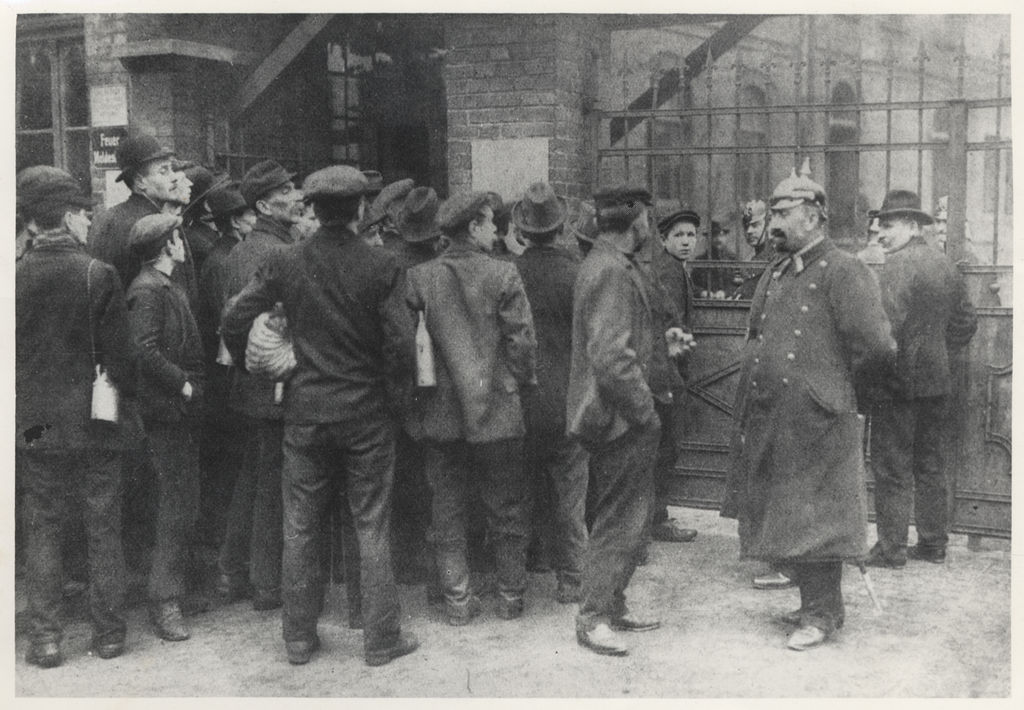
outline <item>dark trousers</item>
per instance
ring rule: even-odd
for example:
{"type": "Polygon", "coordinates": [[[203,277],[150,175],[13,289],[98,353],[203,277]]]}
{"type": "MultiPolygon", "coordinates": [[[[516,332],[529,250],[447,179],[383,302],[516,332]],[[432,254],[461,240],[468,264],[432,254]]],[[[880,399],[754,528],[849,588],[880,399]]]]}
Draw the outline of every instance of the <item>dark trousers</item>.
{"type": "Polygon", "coordinates": [[[188,423],[145,422],[148,449],[157,489],[155,534],[154,547],[148,585],[148,594],[151,601],[160,602],[180,599],[186,592],[187,576],[191,562],[191,547],[198,510],[199,483],[198,452],[195,439],[188,423]]]}
{"type": "Polygon", "coordinates": [[[507,600],[521,599],[526,587],[525,553],[528,530],[527,518],[528,495],[523,463],[523,439],[516,438],[486,443],[448,442],[428,442],[425,447],[426,474],[433,493],[431,535],[446,602],[455,606],[466,604],[471,595],[467,557],[467,538],[468,510],[478,499],[486,514],[487,530],[493,544],[498,577],[499,593],[507,600]]]}
{"type": "Polygon", "coordinates": [[[258,594],[273,596],[279,594],[281,582],[282,528],[282,491],[283,439],[284,425],[282,421],[246,418],[251,432],[243,465],[236,480],[226,521],[224,539],[220,549],[218,566],[221,573],[239,580],[248,579],[258,594]]]}
{"type": "Polygon", "coordinates": [[[430,522],[431,498],[430,486],[426,478],[423,446],[399,428],[396,437],[396,455],[392,521],[393,557],[397,575],[400,581],[419,582],[433,565],[427,545],[426,537],[430,522]]]}
{"type": "Polygon", "coordinates": [[[588,502],[588,515],[591,520],[590,536],[582,576],[582,601],[577,623],[580,629],[589,630],[598,624],[627,614],[625,592],[636,566],[638,552],[641,547],[654,491],[653,470],[660,432],[660,425],[657,418],[645,427],[635,427],[613,441],[587,447],[590,452],[588,502]]]}
{"type": "Polygon", "coordinates": [[[332,496],[338,504],[340,496],[331,494],[333,481],[345,494],[358,540],[360,557],[360,582],[364,628],[364,647],[368,653],[394,646],[400,632],[400,611],[390,552],[390,522],[394,458],[393,425],[383,416],[370,416],[348,422],[304,425],[286,423],[284,429],[282,490],[284,506],[284,542],[282,564],[283,635],[285,641],[309,641],[315,636],[318,617],[322,609],[324,584],[320,552],[321,533],[332,496]]]}
{"type": "Polygon", "coordinates": [[[101,642],[116,642],[124,639],[126,628],[123,612],[126,581],[126,572],[121,540],[121,452],[76,449],[72,451],[20,451],[17,461],[23,469],[17,473],[25,491],[20,510],[26,538],[26,567],[31,634],[33,642],[60,641],[62,636],[61,612],[62,608],[62,530],[71,507],[80,509],[86,535],[89,579],[89,604],[95,639],[101,642]]]}
{"type": "Polygon", "coordinates": [[[670,486],[678,456],[678,443],[683,433],[685,409],[685,391],[677,391],[671,403],[655,402],[655,408],[661,422],[661,432],[658,443],[654,474],[654,491],[645,537],[649,542],[651,535],[650,527],[668,520],[668,510],[670,486]]]}
{"type": "Polygon", "coordinates": [[[199,520],[197,524],[198,542],[211,545],[222,543],[226,531],[236,481],[247,463],[247,448],[251,442],[254,423],[247,417],[229,409],[227,405],[233,368],[211,363],[207,369],[207,382],[204,394],[203,424],[199,442],[200,452],[201,490],[199,520]]]}
{"type": "Polygon", "coordinates": [[[524,443],[526,471],[530,482],[532,535],[536,538],[560,581],[579,584],[587,538],[585,515],[588,468],[588,454],[578,442],[567,438],[560,432],[528,433],[524,443]]]}
{"type": "Polygon", "coordinates": [[[944,548],[948,541],[949,519],[948,487],[944,470],[941,450],[943,425],[946,412],[946,399],[941,397],[878,403],[872,409],[871,463],[875,481],[875,501],[878,536],[883,552],[890,555],[902,553],[906,549],[912,500],[919,544],[925,547],[944,548]]]}
{"type": "Polygon", "coordinates": [[[788,564],[791,571],[791,577],[800,588],[802,622],[806,625],[814,626],[830,634],[843,625],[845,616],[844,603],[841,588],[842,569],[843,565],[840,560],[820,562],[807,562],[793,561],[788,564]]]}

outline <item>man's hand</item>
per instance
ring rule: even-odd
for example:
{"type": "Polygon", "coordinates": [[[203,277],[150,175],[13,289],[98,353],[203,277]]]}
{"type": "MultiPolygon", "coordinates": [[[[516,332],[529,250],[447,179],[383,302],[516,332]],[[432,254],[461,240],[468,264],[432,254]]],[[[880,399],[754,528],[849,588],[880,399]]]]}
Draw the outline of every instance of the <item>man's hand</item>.
{"type": "Polygon", "coordinates": [[[666,330],[665,337],[668,347],[669,356],[674,359],[679,359],[687,355],[696,345],[693,335],[678,327],[673,327],[666,330]]]}
{"type": "Polygon", "coordinates": [[[185,400],[187,402],[191,401],[193,394],[193,389],[191,384],[187,380],[182,387],[181,393],[185,400]]]}

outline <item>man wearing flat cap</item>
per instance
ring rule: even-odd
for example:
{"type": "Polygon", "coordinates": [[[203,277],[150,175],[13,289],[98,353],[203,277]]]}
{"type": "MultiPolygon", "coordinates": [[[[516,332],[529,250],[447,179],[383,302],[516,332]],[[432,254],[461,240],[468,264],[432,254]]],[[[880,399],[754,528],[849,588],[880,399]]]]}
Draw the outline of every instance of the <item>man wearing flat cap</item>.
{"type": "MultiPolygon", "coordinates": [[[[236,480],[219,559],[218,595],[230,600],[244,598],[251,592],[254,610],[269,610],[281,606],[281,485],[283,425],[284,414],[281,398],[283,384],[249,374],[236,358],[228,407],[249,421],[251,435],[247,448],[250,453],[236,480]]],[[[303,211],[303,193],[293,183],[294,174],[271,159],[252,166],[242,178],[239,191],[246,204],[255,212],[256,218],[251,233],[231,250],[225,262],[224,297],[226,302],[241,292],[262,266],[277,255],[291,248],[295,242],[289,228],[300,219],[303,211]]]]}
{"type": "MultiPolygon", "coordinates": [[[[116,181],[124,182],[131,192],[127,200],[99,213],[90,230],[88,249],[93,256],[114,266],[120,276],[123,286],[127,289],[141,269],[141,264],[128,242],[130,229],[141,217],[153,214],[178,211],[182,203],[188,203],[190,190],[183,186],[184,174],[175,170],[174,151],[161,146],[157,139],[150,135],[140,134],[122,141],[115,152],[120,171],[116,181]]],[[[173,279],[183,287],[194,311],[198,306],[198,294],[196,269],[190,247],[186,242],[186,261],[175,270],[173,279]]]]}
{"type": "Polygon", "coordinates": [[[272,254],[226,312],[222,327],[224,339],[236,363],[244,363],[247,336],[255,317],[282,303],[298,363],[285,388],[283,453],[284,541],[282,564],[283,635],[290,664],[306,664],[319,647],[317,624],[324,594],[319,541],[328,508],[346,500],[353,519],[360,553],[364,658],[367,665],[383,665],[418,648],[416,637],[401,630],[399,602],[389,547],[389,536],[394,459],[394,439],[386,399],[388,381],[411,370],[412,329],[398,290],[401,280],[398,266],[387,251],[367,246],[356,232],[364,213],[367,181],[359,171],[349,166],[331,166],[310,174],[303,184],[304,197],[312,204],[322,228],[298,246],[272,254]],[[345,495],[330,500],[339,489],[345,495]]]}
{"type": "Polygon", "coordinates": [[[577,643],[599,654],[622,656],[629,651],[615,631],[647,631],[659,628],[659,622],[638,617],[627,608],[625,594],[640,555],[654,491],[653,470],[661,430],[651,386],[653,351],[659,345],[651,303],[650,280],[641,270],[638,256],[650,234],[648,191],[625,186],[599,190],[594,196],[598,236],[579,270],[574,287],[572,345],[566,408],[567,434],[580,441],[590,454],[588,502],[590,537],[583,567],[580,609],[576,619],[577,643]]]}
{"type": "Polygon", "coordinates": [[[136,413],[128,406],[135,389],[134,372],[135,350],[131,340],[123,291],[114,268],[88,256],[84,250],[93,200],[83,195],[77,182],[63,170],[29,168],[18,175],[18,208],[24,219],[34,225],[34,244],[16,266],[16,407],[16,478],[24,493],[15,511],[24,520],[30,644],[27,661],[47,669],[62,664],[62,579],[61,548],[62,530],[71,519],[82,518],[89,540],[88,559],[93,652],[102,659],[114,658],[124,652],[126,631],[124,604],[126,576],[121,537],[121,458],[140,433],[136,413]],[[90,419],[92,388],[99,366],[119,392],[121,400],[116,423],[90,419]],[[82,509],[73,512],[64,507],[72,501],[82,509]]]}
{"type": "Polygon", "coordinates": [[[861,559],[867,552],[866,484],[863,457],[864,417],[858,413],[854,382],[870,378],[882,383],[895,362],[896,347],[875,278],[864,263],[836,247],[827,237],[824,189],[810,178],[807,162],[798,177],[795,171],[777,186],[771,198],[771,236],[780,255],[763,274],[752,301],[743,368],[733,416],[738,427],[722,516],[738,518],[741,556],[787,568],[800,590],[801,607],[780,619],[797,627],[787,641],[788,648],[799,651],[817,647],[843,626],[845,616],[841,587],[843,561],[861,559]]]}
{"type": "Polygon", "coordinates": [[[535,381],[535,338],[529,304],[515,265],[488,257],[496,238],[492,210],[486,192],[453,194],[440,208],[437,219],[440,229],[452,243],[439,257],[407,271],[407,319],[411,323],[423,322],[432,342],[436,384],[417,391],[414,415],[426,447],[426,475],[433,492],[431,532],[449,624],[466,625],[481,611],[480,601],[471,587],[467,560],[467,507],[476,496],[485,511],[488,533],[493,543],[498,576],[498,616],[511,620],[523,615],[526,580],[527,492],[522,449],[524,431],[519,388],[535,381]]]}
{"type": "Polygon", "coordinates": [[[537,342],[537,387],[526,388],[522,396],[525,429],[526,466],[532,493],[532,535],[557,577],[556,598],[561,603],[579,602],[580,581],[586,540],[585,508],[587,485],[587,454],[579,442],[566,436],[565,415],[566,394],[570,365],[573,304],[573,289],[580,262],[578,257],[557,244],[567,216],[567,204],[547,183],[539,182],[529,186],[521,200],[512,207],[511,218],[527,243],[527,250],[515,260],[531,307],[537,342]]]}
{"type": "Polygon", "coordinates": [[[182,614],[181,603],[186,591],[186,572],[199,502],[198,446],[193,431],[199,411],[205,375],[202,360],[202,346],[198,328],[183,289],[171,279],[173,271],[185,261],[185,247],[180,234],[181,218],[170,213],[143,216],[131,228],[128,241],[143,267],[127,291],[129,323],[139,354],[140,385],[139,396],[151,465],[155,474],[156,494],[155,542],[148,585],[150,617],[157,635],[168,641],[188,640],[190,632],[182,614]]]}
{"type": "Polygon", "coordinates": [[[398,214],[407,195],[412,191],[414,184],[413,179],[404,179],[389,184],[374,198],[367,211],[360,229],[360,233],[367,242],[373,246],[381,246],[392,244],[400,239],[396,229],[396,225],[398,214]]]}
{"type": "Polygon", "coordinates": [[[872,403],[872,468],[875,480],[875,503],[878,540],[867,562],[872,566],[903,568],[908,558],[940,564],[945,560],[949,526],[948,490],[942,446],[952,381],[949,362],[953,353],[967,345],[978,326],[961,273],[945,255],[927,244],[922,232],[934,219],[921,209],[918,195],[908,190],[891,190],[878,211],[879,241],[885,251],[885,261],[879,272],[883,301],[898,346],[897,373],[899,386],[872,403]],[[918,543],[908,549],[908,529],[912,502],[918,543]]]}

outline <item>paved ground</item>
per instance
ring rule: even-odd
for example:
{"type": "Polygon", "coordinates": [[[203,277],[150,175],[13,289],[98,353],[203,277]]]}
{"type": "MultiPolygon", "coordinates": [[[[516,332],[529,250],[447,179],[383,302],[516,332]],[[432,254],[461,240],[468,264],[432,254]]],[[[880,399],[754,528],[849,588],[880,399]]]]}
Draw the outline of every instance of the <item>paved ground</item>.
{"type": "Polygon", "coordinates": [[[846,567],[843,586],[847,602],[846,626],[830,645],[799,654],[785,649],[786,629],[772,618],[799,605],[796,590],[764,592],[751,589],[749,577],[761,567],[738,560],[735,524],[707,511],[677,510],[678,515],[702,532],[693,544],[656,544],[649,566],[639,569],[630,591],[633,608],[661,616],[662,630],[630,636],[631,654],[625,659],[599,657],[576,646],[573,630],[574,608],[553,602],[553,575],[532,575],[526,616],[519,622],[500,621],[493,614],[494,599],[485,600],[485,613],[474,625],[451,628],[425,603],[423,587],[401,587],[405,625],[423,641],[419,652],[379,668],[369,668],[361,661],[361,634],[346,628],[342,593],[334,595],[319,630],[325,646],[308,666],[292,667],[285,660],[278,612],[254,612],[244,601],[194,617],[192,641],[168,644],[151,635],[140,607],[130,613],[129,654],[106,662],[88,654],[89,628],[83,621],[70,625],[64,645],[66,665],[47,671],[25,664],[26,638],[18,636],[14,691],[20,696],[110,697],[115,696],[590,697],[761,697],[1008,697],[1010,690],[1010,544],[987,539],[980,551],[968,551],[965,538],[954,537],[946,566],[912,561],[903,571],[871,570],[871,574],[886,611],[876,616],[856,568],[846,567]]]}

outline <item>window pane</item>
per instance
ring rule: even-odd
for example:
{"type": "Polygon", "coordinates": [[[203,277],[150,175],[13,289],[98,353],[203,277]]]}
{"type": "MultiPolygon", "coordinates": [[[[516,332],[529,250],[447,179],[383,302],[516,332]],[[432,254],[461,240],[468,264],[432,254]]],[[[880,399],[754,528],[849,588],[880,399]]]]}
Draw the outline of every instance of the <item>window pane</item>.
{"type": "Polygon", "coordinates": [[[87,193],[91,193],[90,154],[90,138],[87,130],[75,130],[65,133],[66,168],[78,181],[83,190],[87,193]]]}
{"type": "Polygon", "coordinates": [[[54,161],[53,150],[53,139],[50,133],[23,135],[19,134],[16,139],[16,172],[26,167],[37,165],[53,165],[54,161]]]}
{"type": "Polygon", "coordinates": [[[88,98],[83,45],[77,43],[64,47],[63,66],[65,126],[89,126],[88,98]]]}
{"type": "Polygon", "coordinates": [[[17,52],[16,73],[20,90],[19,104],[16,110],[17,128],[23,130],[52,128],[51,85],[51,68],[48,54],[44,50],[37,48],[26,48],[17,52]]]}

